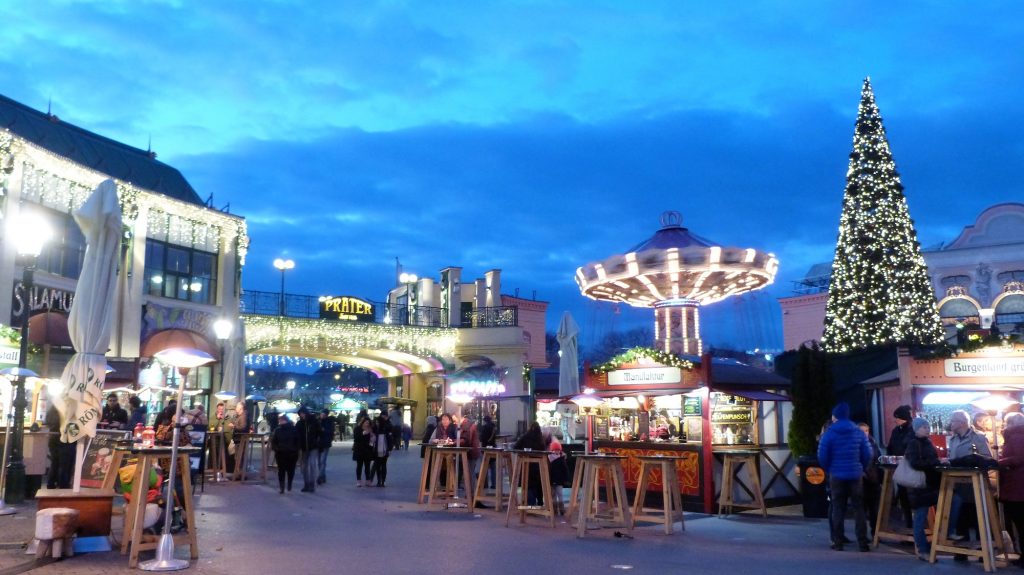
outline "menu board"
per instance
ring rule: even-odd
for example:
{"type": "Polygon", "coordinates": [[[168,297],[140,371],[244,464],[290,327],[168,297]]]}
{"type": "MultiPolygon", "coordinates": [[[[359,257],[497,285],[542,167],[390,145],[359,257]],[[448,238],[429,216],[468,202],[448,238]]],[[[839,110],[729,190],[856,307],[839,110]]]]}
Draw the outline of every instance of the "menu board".
{"type": "Polygon", "coordinates": [[[683,416],[702,416],[702,411],[701,398],[699,397],[684,396],[683,407],[683,416]]]}
{"type": "Polygon", "coordinates": [[[684,426],[686,441],[689,442],[701,442],[702,440],[703,422],[701,417],[684,417],[684,426]]]}
{"type": "Polygon", "coordinates": [[[594,417],[594,437],[600,439],[609,439],[609,419],[602,417],[594,417]]]}
{"type": "Polygon", "coordinates": [[[114,449],[117,442],[129,439],[131,431],[125,430],[97,430],[85,453],[82,469],[81,485],[85,487],[98,488],[102,486],[105,478],[110,471],[114,449]]]}

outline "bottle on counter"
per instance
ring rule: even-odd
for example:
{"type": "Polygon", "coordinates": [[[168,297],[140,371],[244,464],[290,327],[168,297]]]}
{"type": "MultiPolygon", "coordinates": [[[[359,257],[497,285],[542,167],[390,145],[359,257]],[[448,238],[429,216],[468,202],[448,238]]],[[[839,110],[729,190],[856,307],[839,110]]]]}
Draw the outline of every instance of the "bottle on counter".
{"type": "Polygon", "coordinates": [[[133,431],[133,443],[140,444],[143,440],[143,434],[146,427],[141,423],[137,423],[133,431]]]}
{"type": "Polygon", "coordinates": [[[142,447],[153,447],[155,444],[155,432],[152,426],[146,426],[142,434],[142,447]]]}

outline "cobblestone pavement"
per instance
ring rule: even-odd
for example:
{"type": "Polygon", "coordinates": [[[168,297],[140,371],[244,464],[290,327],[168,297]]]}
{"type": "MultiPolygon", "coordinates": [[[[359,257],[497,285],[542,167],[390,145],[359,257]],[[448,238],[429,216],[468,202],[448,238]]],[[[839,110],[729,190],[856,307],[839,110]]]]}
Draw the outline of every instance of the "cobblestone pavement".
{"type": "MultiPolygon", "coordinates": [[[[491,510],[463,511],[432,509],[414,503],[420,463],[417,449],[391,456],[387,488],[356,488],[349,446],[335,445],[328,466],[328,483],[313,494],[300,493],[301,478],[292,493],[278,495],[275,481],[265,485],[207,484],[197,503],[200,557],[187,572],[204,575],[282,573],[345,572],[382,570],[390,575],[433,574],[541,575],[566,570],[588,574],[627,571],[634,573],[749,573],[789,575],[825,569],[832,575],[872,572],[982,572],[980,564],[960,564],[945,556],[934,566],[916,560],[908,546],[883,546],[869,553],[830,551],[826,522],[795,516],[792,510],[774,510],[768,519],[747,513],[723,518],[687,512],[685,532],[666,536],[657,525],[638,526],[632,538],[614,536],[614,529],[591,530],[583,540],[564,522],[552,530],[542,520],[530,518],[525,525],[504,526],[504,515],[491,510]]],[[[34,504],[29,501],[16,516],[0,517],[0,575],[17,572],[33,559],[9,544],[27,541],[32,536],[34,504]]],[[[32,574],[94,575],[129,572],[127,558],[116,552],[84,554],[33,569],[32,574]]],[[[115,517],[115,535],[120,537],[120,520],[115,517]]],[[[178,556],[187,557],[187,550],[179,547],[178,556]]]]}

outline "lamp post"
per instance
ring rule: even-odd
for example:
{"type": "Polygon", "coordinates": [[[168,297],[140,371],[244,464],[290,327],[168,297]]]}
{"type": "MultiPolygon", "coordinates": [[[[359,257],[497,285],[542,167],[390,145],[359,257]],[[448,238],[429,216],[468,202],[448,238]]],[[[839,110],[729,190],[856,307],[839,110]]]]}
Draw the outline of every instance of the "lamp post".
{"type": "Polygon", "coordinates": [[[226,318],[220,318],[214,322],[213,327],[214,332],[219,344],[220,358],[220,378],[219,393],[224,393],[224,384],[226,361],[225,362],[227,344],[231,337],[234,325],[232,321],[226,318]]]}
{"type": "Polygon", "coordinates": [[[274,267],[281,271],[281,283],[279,309],[279,315],[284,316],[285,314],[285,271],[295,268],[295,262],[289,259],[276,258],[273,263],[274,267]]]}
{"type": "Polygon", "coordinates": [[[294,390],[296,386],[296,382],[293,380],[288,380],[286,383],[286,389],[288,389],[290,393],[290,401],[294,402],[294,390]]]}
{"type": "MultiPolygon", "coordinates": [[[[39,255],[50,234],[49,227],[43,219],[35,214],[26,214],[17,219],[8,230],[8,235],[16,244],[18,258],[23,266],[22,285],[23,290],[21,336],[18,368],[24,370],[27,362],[32,291],[34,283],[34,273],[39,255]]],[[[11,453],[5,489],[5,500],[9,503],[23,503],[25,496],[25,471],[23,453],[25,409],[27,405],[25,394],[25,374],[18,374],[14,390],[14,428],[11,437],[11,453]]]]}
{"type": "Polygon", "coordinates": [[[406,288],[406,311],[405,315],[406,319],[405,324],[408,325],[413,324],[413,316],[415,312],[415,302],[413,287],[418,280],[418,277],[414,274],[402,272],[399,277],[400,283],[404,284],[406,288]]]}
{"type": "MultiPolygon", "coordinates": [[[[139,563],[139,569],[146,571],[169,571],[185,569],[189,566],[189,561],[174,558],[174,542],[171,533],[171,524],[175,495],[175,479],[178,455],[180,426],[184,388],[190,369],[215,361],[210,355],[200,350],[185,348],[169,348],[156,353],[155,357],[161,361],[177,368],[181,377],[179,383],[177,393],[177,405],[173,421],[173,430],[167,492],[164,527],[158,544],[156,558],[139,563]]],[[[188,529],[195,529],[195,525],[189,525],[188,529]]]]}

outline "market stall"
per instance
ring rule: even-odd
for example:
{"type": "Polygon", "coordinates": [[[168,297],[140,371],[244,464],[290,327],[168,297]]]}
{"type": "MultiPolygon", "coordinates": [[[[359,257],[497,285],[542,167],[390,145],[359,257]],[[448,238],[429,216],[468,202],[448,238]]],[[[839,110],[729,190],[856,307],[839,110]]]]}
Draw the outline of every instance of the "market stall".
{"type": "MultiPolygon", "coordinates": [[[[589,395],[602,399],[596,407],[582,407],[594,449],[626,456],[625,469],[627,488],[635,489],[639,479],[640,457],[662,454],[679,457],[677,473],[686,506],[712,513],[717,496],[716,487],[721,485],[721,463],[727,453],[738,450],[759,452],[762,493],[770,504],[790,501],[797,495],[792,475],[793,465],[787,448],[782,444],[783,404],[789,399],[776,392],[788,388],[788,381],[769,372],[729,360],[713,359],[709,356],[682,358],[658,351],[637,348],[587,372],[585,386],[589,395]]],[[[648,493],[661,492],[660,478],[648,487],[648,493]]],[[[740,481],[736,483],[741,498],[745,489],[748,496],[751,487],[740,481]]]]}

